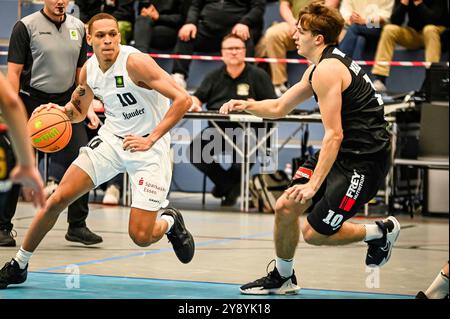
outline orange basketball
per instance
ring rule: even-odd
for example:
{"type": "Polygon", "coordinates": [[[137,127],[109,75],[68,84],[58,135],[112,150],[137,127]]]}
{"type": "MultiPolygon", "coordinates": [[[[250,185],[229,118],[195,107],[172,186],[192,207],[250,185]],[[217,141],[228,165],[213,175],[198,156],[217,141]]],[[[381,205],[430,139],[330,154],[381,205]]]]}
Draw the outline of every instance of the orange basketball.
{"type": "Polygon", "coordinates": [[[60,110],[55,108],[52,108],[48,110],[44,109],[36,113],[33,113],[27,124],[28,132],[33,146],[37,149],[43,152],[50,153],[56,152],[64,148],[70,141],[72,134],[72,128],[70,120],[65,113],[60,110]]]}

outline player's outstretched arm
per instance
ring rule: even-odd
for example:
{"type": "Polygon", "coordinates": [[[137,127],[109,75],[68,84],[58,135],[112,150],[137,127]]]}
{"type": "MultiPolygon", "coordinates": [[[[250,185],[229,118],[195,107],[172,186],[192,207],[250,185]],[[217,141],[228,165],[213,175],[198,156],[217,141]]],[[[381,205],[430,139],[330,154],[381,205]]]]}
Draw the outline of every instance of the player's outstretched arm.
{"type": "Polygon", "coordinates": [[[287,91],[278,99],[270,99],[258,101],[231,100],[223,105],[218,112],[225,114],[236,111],[244,111],[260,117],[272,119],[281,118],[285,116],[302,102],[311,97],[313,93],[309,80],[309,75],[313,67],[309,67],[304,74],[301,81],[296,84],[287,91]]]}

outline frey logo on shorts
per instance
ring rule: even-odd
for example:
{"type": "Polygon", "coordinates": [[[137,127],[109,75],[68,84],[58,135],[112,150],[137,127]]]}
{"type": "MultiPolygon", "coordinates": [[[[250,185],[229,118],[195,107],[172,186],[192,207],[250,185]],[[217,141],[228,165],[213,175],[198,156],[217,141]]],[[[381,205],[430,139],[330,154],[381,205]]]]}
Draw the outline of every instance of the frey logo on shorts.
{"type": "Polygon", "coordinates": [[[293,178],[293,180],[295,180],[299,178],[305,178],[310,179],[313,173],[313,170],[305,168],[306,167],[300,167],[295,174],[293,178]]]}
{"type": "Polygon", "coordinates": [[[351,210],[357,199],[359,195],[362,188],[364,182],[364,178],[365,178],[363,174],[358,174],[355,169],[354,172],[352,176],[350,185],[339,207],[341,209],[348,212],[351,210]]]}

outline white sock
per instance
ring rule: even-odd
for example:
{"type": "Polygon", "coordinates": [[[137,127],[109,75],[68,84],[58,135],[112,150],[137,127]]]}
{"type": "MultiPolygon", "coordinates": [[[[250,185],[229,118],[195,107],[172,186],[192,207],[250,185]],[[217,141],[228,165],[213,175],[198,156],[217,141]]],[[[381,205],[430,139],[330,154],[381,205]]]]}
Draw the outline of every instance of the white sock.
{"type": "Polygon", "coordinates": [[[425,293],[428,298],[431,299],[443,299],[448,293],[449,295],[449,279],[441,272],[440,272],[425,293]]]}
{"type": "Polygon", "coordinates": [[[285,259],[277,257],[275,258],[276,262],[276,267],[281,277],[286,278],[291,277],[293,273],[294,264],[294,260],[292,259],[285,259]]]}
{"type": "Polygon", "coordinates": [[[366,235],[364,241],[368,241],[381,238],[383,237],[383,233],[381,229],[375,224],[364,224],[364,226],[366,229],[366,235]]]}
{"type": "Polygon", "coordinates": [[[19,265],[20,269],[24,269],[27,265],[33,253],[31,252],[25,251],[21,246],[20,248],[16,255],[14,259],[16,260],[19,265]]]}
{"type": "Polygon", "coordinates": [[[171,229],[174,223],[174,218],[171,216],[167,215],[163,215],[162,214],[161,219],[164,220],[168,223],[168,227],[166,233],[165,231],[166,235],[171,229]]]}

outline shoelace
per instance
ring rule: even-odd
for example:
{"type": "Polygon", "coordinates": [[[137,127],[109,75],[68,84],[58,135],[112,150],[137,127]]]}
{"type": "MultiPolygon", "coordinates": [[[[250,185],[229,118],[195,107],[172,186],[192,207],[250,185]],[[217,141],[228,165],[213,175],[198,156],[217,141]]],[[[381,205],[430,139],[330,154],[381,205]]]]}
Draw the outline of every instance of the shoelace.
{"type": "Polygon", "coordinates": [[[17,232],[13,229],[12,229],[9,231],[5,229],[4,230],[0,230],[0,232],[2,231],[9,234],[12,238],[16,238],[17,236],[17,232]]]}
{"type": "Polygon", "coordinates": [[[275,269],[275,265],[273,270],[269,272],[269,268],[272,263],[275,263],[275,259],[272,259],[266,267],[266,271],[267,275],[261,278],[254,281],[255,284],[264,284],[273,281],[274,277],[275,269]]]}

